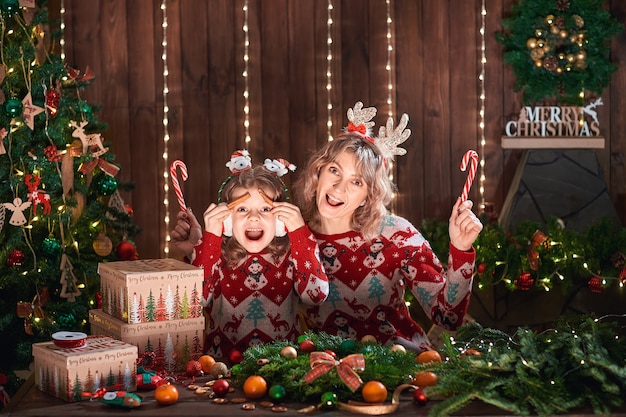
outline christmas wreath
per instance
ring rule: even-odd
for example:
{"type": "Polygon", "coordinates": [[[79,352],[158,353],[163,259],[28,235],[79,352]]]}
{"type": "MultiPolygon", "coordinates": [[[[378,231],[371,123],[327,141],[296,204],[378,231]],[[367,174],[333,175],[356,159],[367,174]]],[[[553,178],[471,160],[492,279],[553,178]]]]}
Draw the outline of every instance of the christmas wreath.
{"type": "Polygon", "coordinates": [[[600,95],[602,91],[609,83],[611,74],[617,69],[617,65],[609,60],[610,39],[623,30],[623,25],[613,18],[603,7],[604,0],[521,0],[511,9],[511,16],[503,21],[504,31],[497,35],[497,39],[503,44],[505,62],[511,65],[516,79],[515,91],[523,91],[524,104],[529,104],[549,100],[568,105],[584,105],[586,98],[593,93],[600,95]]]}

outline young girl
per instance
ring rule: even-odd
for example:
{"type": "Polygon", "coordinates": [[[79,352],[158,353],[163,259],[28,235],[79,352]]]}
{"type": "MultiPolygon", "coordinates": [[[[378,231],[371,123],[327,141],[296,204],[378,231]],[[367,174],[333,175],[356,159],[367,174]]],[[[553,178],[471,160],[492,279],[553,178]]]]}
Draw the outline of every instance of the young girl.
{"type": "Polygon", "coordinates": [[[298,191],[299,203],[304,216],[317,238],[330,284],[330,292],[326,302],[318,306],[305,306],[307,324],[312,328],[347,337],[359,339],[369,334],[383,344],[401,344],[418,352],[432,348],[422,328],[412,319],[404,300],[405,288],[411,291],[432,321],[451,330],[461,324],[469,303],[475,257],[472,245],[482,228],[482,224],[471,210],[472,202],[456,200],[449,220],[450,250],[447,272],[432,251],[429,244],[414,226],[404,218],[388,214],[386,206],[390,201],[394,187],[389,178],[390,159],[407,151],[396,146],[408,138],[411,132],[405,129],[408,119],[405,114],[395,130],[390,120],[377,139],[365,134],[373,124],[370,120],[376,112],[375,108],[363,108],[361,102],[347,112],[350,122],[346,132],[314,153],[294,187],[298,191]]]}
{"type": "Polygon", "coordinates": [[[306,225],[297,207],[287,202],[286,188],[276,172],[263,166],[231,169],[234,174],[226,180],[220,191],[218,204],[211,204],[204,214],[204,233],[191,210],[179,213],[177,225],[172,234],[173,241],[193,258],[192,264],[205,268],[203,298],[208,314],[208,326],[205,342],[205,352],[218,357],[226,357],[235,349],[241,352],[251,346],[278,340],[294,341],[301,332],[298,316],[298,304],[319,305],[328,296],[328,281],[321,264],[316,240],[306,225]],[[196,241],[194,254],[188,244],[196,241]]]}

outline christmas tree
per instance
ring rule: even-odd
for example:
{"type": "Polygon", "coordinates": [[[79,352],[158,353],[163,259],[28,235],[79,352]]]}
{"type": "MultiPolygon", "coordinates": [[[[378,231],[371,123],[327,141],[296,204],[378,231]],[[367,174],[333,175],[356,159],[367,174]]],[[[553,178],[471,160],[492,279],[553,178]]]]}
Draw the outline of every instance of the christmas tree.
{"type": "Polygon", "coordinates": [[[0,70],[0,333],[1,372],[11,377],[15,369],[27,369],[31,359],[31,343],[50,339],[51,333],[60,330],[85,331],[89,309],[99,307],[100,280],[97,273],[98,263],[107,261],[137,259],[137,252],[131,240],[140,230],[132,221],[132,211],[122,200],[118,189],[130,190],[130,185],[118,183],[117,177],[120,169],[103,133],[106,126],[97,119],[94,108],[81,98],[80,92],[95,79],[88,69],[81,71],[66,64],[58,50],[60,42],[49,35],[48,14],[44,0],[31,7],[20,7],[18,0],[3,0],[0,4],[2,63],[0,70]]]}

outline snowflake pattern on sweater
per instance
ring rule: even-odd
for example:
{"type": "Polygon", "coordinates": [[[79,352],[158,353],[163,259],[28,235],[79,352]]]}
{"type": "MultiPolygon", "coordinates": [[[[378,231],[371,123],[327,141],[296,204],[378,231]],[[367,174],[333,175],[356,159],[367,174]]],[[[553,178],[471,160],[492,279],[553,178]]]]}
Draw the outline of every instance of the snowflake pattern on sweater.
{"type": "Polygon", "coordinates": [[[265,252],[250,254],[233,268],[229,268],[221,254],[222,237],[204,231],[202,239],[195,249],[196,255],[193,264],[204,268],[203,302],[208,319],[204,350],[208,353],[218,357],[226,357],[234,348],[242,352],[249,347],[279,340],[295,341],[301,331],[298,304],[317,305],[326,299],[328,292],[328,280],[323,269],[316,240],[308,227],[304,227],[289,233],[290,250],[276,261],[271,254],[265,252]]]}
{"type": "Polygon", "coordinates": [[[355,231],[333,235],[317,234],[322,259],[329,281],[329,292],[327,300],[319,306],[304,306],[306,323],[311,328],[346,337],[359,339],[366,335],[372,335],[382,344],[401,344],[410,349],[421,351],[432,348],[423,329],[412,319],[404,299],[405,286],[413,293],[421,306],[434,323],[451,330],[461,325],[469,304],[475,259],[475,251],[462,252],[451,245],[447,273],[431,248],[429,243],[413,225],[405,219],[397,216],[387,216],[383,223],[381,234],[372,241],[366,241],[360,233],[355,231]]]}

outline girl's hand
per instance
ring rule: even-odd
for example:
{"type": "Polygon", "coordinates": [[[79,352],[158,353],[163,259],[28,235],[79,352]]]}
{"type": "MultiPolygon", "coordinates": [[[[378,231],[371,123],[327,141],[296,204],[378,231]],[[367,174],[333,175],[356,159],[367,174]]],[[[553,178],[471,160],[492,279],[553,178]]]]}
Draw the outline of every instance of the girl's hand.
{"type": "Polygon", "coordinates": [[[471,249],[474,242],[483,228],[482,224],[478,218],[471,210],[474,204],[470,199],[463,202],[458,198],[453,208],[449,221],[449,233],[451,244],[460,250],[467,251],[471,249]]]}
{"type": "Polygon", "coordinates": [[[202,235],[202,230],[201,226],[190,208],[186,211],[180,211],[177,216],[177,223],[174,229],[171,233],[171,238],[176,247],[177,247],[190,259],[195,245],[200,239],[202,235]]]}
{"type": "Polygon", "coordinates": [[[223,203],[218,205],[211,203],[204,213],[205,231],[213,234],[217,236],[221,236],[222,234],[224,222],[232,212],[228,208],[227,204],[223,203]]]}
{"type": "Polygon", "coordinates": [[[271,212],[273,214],[280,220],[284,223],[286,228],[288,232],[294,231],[300,228],[305,225],[305,222],[298,207],[290,203],[286,202],[274,202],[271,212]]]}

